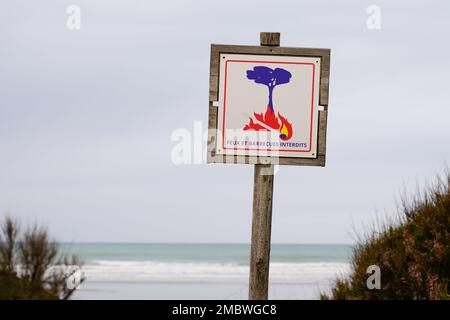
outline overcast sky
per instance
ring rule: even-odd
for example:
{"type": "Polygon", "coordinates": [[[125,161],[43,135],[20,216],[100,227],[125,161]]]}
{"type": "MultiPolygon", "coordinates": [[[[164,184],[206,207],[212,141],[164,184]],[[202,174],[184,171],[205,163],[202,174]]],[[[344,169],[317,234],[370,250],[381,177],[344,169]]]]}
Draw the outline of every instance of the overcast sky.
{"type": "Polygon", "coordinates": [[[227,1],[143,1],[132,0],[0,1],[0,216],[9,213],[25,222],[38,222],[48,226],[52,234],[60,241],[167,242],[250,242],[253,167],[249,165],[174,165],[171,160],[171,134],[177,127],[193,131],[195,121],[202,121],[206,130],[208,105],[209,57],[211,43],[258,45],[260,31],[279,31],[283,46],[332,48],[326,168],[282,167],[275,178],[272,240],[276,243],[349,243],[353,241],[353,229],[369,225],[379,217],[395,215],[395,202],[403,188],[413,191],[418,183],[431,180],[450,160],[450,106],[448,101],[450,61],[450,1],[227,1]],[[69,31],[66,26],[67,9],[73,3],[81,8],[81,29],[69,31]],[[366,8],[373,3],[381,8],[381,30],[368,30],[366,8]]]}

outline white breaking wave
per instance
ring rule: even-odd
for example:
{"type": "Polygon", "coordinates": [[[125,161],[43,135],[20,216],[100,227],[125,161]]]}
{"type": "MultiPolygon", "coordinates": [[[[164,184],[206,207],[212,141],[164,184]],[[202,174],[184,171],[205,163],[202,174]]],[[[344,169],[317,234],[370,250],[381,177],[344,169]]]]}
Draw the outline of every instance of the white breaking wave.
{"type": "MultiPolygon", "coordinates": [[[[82,269],[87,281],[124,282],[211,282],[240,283],[248,281],[249,271],[249,266],[235,263],[177,262],[135,261],[119,261],[97,260],[82,267],[82,269]]],[[[270,264],[270,283],[298,284],[328,284],[338,276],[344,275],[348,273],[350,267],[348,263],[331,263],[327,262],[307,263],[283,263],[275,262],[270,264]]]]}

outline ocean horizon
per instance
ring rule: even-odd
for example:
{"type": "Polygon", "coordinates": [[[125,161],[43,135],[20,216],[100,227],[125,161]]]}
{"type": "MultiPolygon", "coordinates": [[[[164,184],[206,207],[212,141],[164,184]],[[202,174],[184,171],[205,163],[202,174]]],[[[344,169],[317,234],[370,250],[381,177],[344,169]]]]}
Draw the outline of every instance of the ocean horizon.
{"type": "MultiPolygon", "coordinates": [[[[250,244],[228,243],[136,243],[79,242],[75,243],[61,243],[62,253],[77,255],[83,262],[82,270],[86,279],[74,296],[75,299],[223,299],[245,299],[248,285],[250,248],[250,244]]],[[[349,261],[351,255],[352,245],[346,244],[271,244],[270,283],[273,290],[269,292],[269,297],[277,299],[316,299],[321,292],[328,291],[336,277],[347,274],[350,268],[349,261]]]]}

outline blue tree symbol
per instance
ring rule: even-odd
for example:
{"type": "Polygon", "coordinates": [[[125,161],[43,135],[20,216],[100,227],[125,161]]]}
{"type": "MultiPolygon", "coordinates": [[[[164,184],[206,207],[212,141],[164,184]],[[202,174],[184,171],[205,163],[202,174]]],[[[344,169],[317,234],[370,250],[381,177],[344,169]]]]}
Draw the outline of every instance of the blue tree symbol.
{"type": "Polygon", "coordinates": [[[271,69],[271,68],[264,66],[256,66],[251,70],[247,70],[247,79],[253,80],[257,83],[267,85],[269,92],[269,107],[272,113],[274,112],[273,103],[273,90],[277,85],[289,83],[291,76],[292,76],[290,72],[284,69],[280,68],[271,69]]]}

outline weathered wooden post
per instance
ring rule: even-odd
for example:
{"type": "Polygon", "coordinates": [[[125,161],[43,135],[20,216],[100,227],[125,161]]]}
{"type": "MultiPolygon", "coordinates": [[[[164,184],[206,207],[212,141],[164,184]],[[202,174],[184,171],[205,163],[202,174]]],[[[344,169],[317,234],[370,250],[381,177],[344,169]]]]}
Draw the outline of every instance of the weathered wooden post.
{"type": "Polygon", "coordinates": [[[268,298],[269,268],[271,240],[272,204],[273,195],[274,171],[273,165],[256,164],[254,171],[253,208],[252,232],[251,239],[250,278],[249,276],[249,300],[264,300],[268,298]]]}
{"type": "Polygon", "coordinates": [[[272,205],[274,176],[274,165],[325,166],[327,117],[328,111],[328,91],[330,60],[330,49],[280,47],[280,33],[260,33],[260,46],[211,44],[211,48],[207,163],[244,164],[254,164],[253,212],[249,288],[249,300],[268,299],[269,269],[271,238],[272,205]],[[269,92],[267,104],[262,103],[261,91],[255,89],[264,84],[269,92]],[[284,90],[273,90],[280,85],[284,90]]]}
{"type": "MultiPolygon", "coordinates": [[[[273,194],[274,172],[274,165],[270,164],[266,165],[262,164],[256,164],[254,171],[253,206],[251,245],[250,273],[249,282],[249,300],[264,300],[268,298],[269,271],[271,238],[272,212],[273,194]]],[[[260,35],[260,46],[280,46],[280,33],[274,33],[262,32],[260,35]]]]}

